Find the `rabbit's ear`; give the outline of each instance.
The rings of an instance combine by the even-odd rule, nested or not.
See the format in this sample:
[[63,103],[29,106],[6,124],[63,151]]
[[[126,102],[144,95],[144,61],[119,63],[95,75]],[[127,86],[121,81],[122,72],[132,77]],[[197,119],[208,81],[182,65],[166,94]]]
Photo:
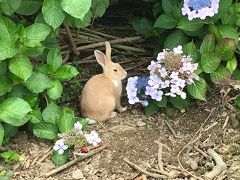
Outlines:
[[106,57],[105,57],[104,53],[100,52],[102,51],[96,50],[94,52],[97,62],[103,67],[105,66]]
[[111,46],[109,42],[107,41],[105,42],[106,50],[106,57],[108,61],[111,61]]

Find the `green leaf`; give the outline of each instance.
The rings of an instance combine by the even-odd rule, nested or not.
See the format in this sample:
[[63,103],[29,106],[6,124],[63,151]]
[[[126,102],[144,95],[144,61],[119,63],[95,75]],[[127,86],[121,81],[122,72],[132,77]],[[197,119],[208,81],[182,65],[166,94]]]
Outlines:
[[132,21],[132,25],[135,30],[136,31],[146,36],[146,37],[150,37],[154,35],[153,24],[150,20],[144,17],[142,18],[134,18]]
[[52,102],[43,110],[42,115],[42,116],[45,122],[49,122],[53,124],[56,124],[61,116],[62,114],[62,109],[53,102]]
[[231,59],[234,55],[236,48],[236,44],[234,40],[232,39],[224,39],[218,43],[215,50],[221,57],[223,61],[227,61]]
[[235,101],[235,105],[239,108],[240,108],[240,96],[237,96],[237,97]]
[[226,13],[225,14],[221,19],[222,23],[223,24],[227,24],[233,26],[234,26],[236,19],[236,14],[235,16],[234,12],[230,11]]
[[16,34],[15,32],[17,28],[16,24],[14,22],[7,18],[3,16],[0,16],[0,37],[1,41],[0,42],[5,41],[9,42],[10,40],[11,44],[17,40]]
[[36,57],[37,56],[42,55],[45,48],[46,47],[25,47],[27,46],[23,47],[21,50],[20,48],[18,54],[20,54],[24,56]]
[[197,99],[201,100],[205,100],[206,99],[207,85],[207,84],[204,79],[200,77],[199,81],[196,81],[192,84],[187,86],[187,89],[191,96],[192,96]]
[[201,59],[201,67],[203,71],[207,73],[211,73],[215,71],[218,67],[220,64],[221,60],[220,56],[215,53],[211,52],[207,52],[209,53],[202,54]]
[[40,42],[45,40],[48,35],[50,34],[51,30],[51,29],[48,25],[39,23],[35,23],[31,25],[26,28],[26,33],[27,39],[28,41],[26,42],[28,46],[32,47],[39,46],[40,46]]
[[56,72],[57,69],[61,66],[62,62],[62,57],[59,49],[57,48],[53,48],[55,49],[51,49],[48,53],[47,58],[47,64],[49,64],[52,72]]
[[7,70],[7,63],[5,61],[1,61],[0,64],[0,76],[5,74]]
[[100,0],[102,1],[96,0],[92,0],[92,6],[91,4],[92,14],[96,17],[102,17],[104,14],[109,5],[109,0]]
[[232,74],[234,79],[239,80],[240,80],[240,70],[238,69],[237,69],[232,73],[234,74]]
[[5,2],[0,3],[1,10],[7,15],[11,16],[19,7],[21,2],[21,0],[8,0]]
[[152,9],[154,18],[156,18],[158,15],[162,10],[162,5],[160,1],[157,1],[153,6],[153,8]]
[[54,124],[47,122],[39,122],[41,123],[37,123],[33,125],[33,134],[38,137],[41,138],[49,139],[52,140],[57,138],[58,130],[55,124]]
[[231,74],[236,70],[238,62],[237,61],[236,57],[235,56],[227,62],[226,68],[230,70]]
[[223,38],[227,38],[236,40],[235,41],[235,43],[237,43],[239,38],[237,28],[232,27],[234,26],[226,25],[221,25],[219,28],[220,33],[222,37]]
[[199,52],[196,46],[193,42],[194,41],[190,42],[184,45],[183,47],[183,51],[185,55],[190,55],[192,59],[192,63],[198,62],[199,54]]
[[25,85],[28,89],[34,93],[38,93],[42,92],[47,89],[52,87],[53,85],[53,81],[47,76],[46,75],[39,72],[33,72],[31,77],[29,78],[25,84]]
[[144,112],[147,116],[151,116],[152,115],[158,111],[159,111],[160,107],[157,105],[155,101],[150,101],[147,107],[144,108]]
[[202,20],[198,19],[194,19],[190,21],[186,18],[188,17],[182,17],[179,21],[177,28],[182,30],[189,31],[195,31],[199,29],[203,26],[204,26],[204,24]]
[[65,133],[71,131],[74,125],[75,120],[74,119],[74,113],[71,109],[67,108],[63,108],[63,113],[61,117],[58,121],[58,126],[59,130],[61,133]]
[[8,162],[18,161],[20,158],[20,156],[17,152],[13,151],[6,151],[0,154],[0,156],[5,160],[3,161],[10,163]]
[[219,6],[218,13],[214,15],[211,19],[214,19],[212,20],[216,21],[225,15],[229,9],[232,4],[232,0],[221,0],[221,3],[220,1]]
[[15,47],[14,43],[7,41],[2,41],[1,39],[0,44],[0,61],[3,60],[8,59],[6,58],[11,58],[17,54],[17,49]]
[[55,100],[61,97],[63,90],[63,88],[61,82],[57,80],[54,80],[53,83],[53,87],[47,90],[47,93],[50,98],[54,100]]
[[25,15],[32,15],[38,11],[42,5],[42,0],[21,0],[21,2],[20,6],[17,11],[18,14]]
[[209,52],[213,52],[215,48],[215,37],[211,34],[209,34],[205,36],[203,41],[200,47],[200,53],[203,54]]
[[62,0],[61,5],[63,10],[70,15],[76,18],[78,18],[83,19],[84,17],[90,9],[91,5],[91,1],[89,0],[70,0],[72,1],[66,0]]
[[163,14],[159,16],[155,22],[154,27],[156,27],[166,29],[170,29],[176,27],[176,26],[178,22],[177,18],[176,20],[172,15],[165,14]]
[[75,67],[70,65],[63,65],[54,73],[53,77],[59,80],[64,81],[66,80],[67,81],[79,74],[79,73]]
[[9,70],[18,77],[22,79],[26,82],[26,81],[32,74],[32,65],[28,57],[26,56],[16,56],[10,60],[9,65]]
[[58,166],[60,166],[66,163],[68,159],[69,155],[69,151],[67,150],[65,150],[63,154],[60,154],[56,151],[53,152],[51,156],[51,159],[54,164]]
[[174,49],[172,48],[179,46],[177,45],[182,45],[188,42],[188,38],[181,30],[177,30],[173,32],[166,37],[164,44],[164,48],[165,48]]
[[82,126],[82,127],[83,132],[89,125],[89,121],[87,119],[83,118],[76,117],[75,120],[75,122],[80,122]]
[[85,16],[83,19],[83,20],[76,18],[69,16],[71,15],[66,15],[66,17],[64,21],[64,23],[72,27],[82,28],[90,25],[92,17],[92,14],[90,10]]
[[190,104],[190,100],[189,98],[183,99],[179,96],[175,96],[177,97],[170,97],[169,99],[173,106],[179,109],[186,109]]
[[166,107],[167,105],[167,98],[164,96],[163,96],[161,101],[157,101],[155,102],[158,107]]
[[219,68],[217,70],[210,74],[210,77],[213,82],[217,84],[220,84],[224,82],[225,81],[229,80],[231,77],[231,73],[227,68],[223,66],[219,66]]
[[0,75],[0,96],[4,95],[6,93],[11,91],[12,87],[12,82],[10,80],[7,76]]
[[38,109],[34,109],[33,111],[29,113],[30,118],[30,122],[33,123],[33,124],[42,122],[42,115],[40,110]]
[[9,138],[13,137],[17,134],[19,127],[13,126],[7,123],[2,123],[2,124],[4,128],[4,134],[5,138]]
[[163,0],[162,3],[162,7],[165,13],[168,14],[172,14],[174,5],[175,4],[175,0]]
[[26,114],[32,110],[28,103],[25,101],[19,98],[9,98],[0,103],[0,119],[4,122],[5,122],[14,126],[20,126],[24,124],[29,120],[27,119],[25,119]]
[[62,23],[64,21],[65,15],[61,7],[60,1],[58,0],[44,0],[42,10],[43,16],[45,21],[51,26],[55,29],[59,27]]
[[1,147],[3,142],[4,136],[4,129],[2,123],[0,123],[0,145]]

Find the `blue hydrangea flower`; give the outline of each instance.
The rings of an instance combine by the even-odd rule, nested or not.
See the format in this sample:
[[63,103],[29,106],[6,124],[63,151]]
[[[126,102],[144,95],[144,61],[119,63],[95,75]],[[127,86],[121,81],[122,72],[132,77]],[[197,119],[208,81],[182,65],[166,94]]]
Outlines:
[[220,0],[184,0],[184,2],[183,6],[181,10],[183,15],[188,15],[188,19],[191,20],[195,18],[205,19],[207,16],[212,17],[216,14],[218,13],[219,3]]
[[139,94],[140,92],[143,88],[145,89],[147,85],[149,80],[149,76],[144,76],[142,77],[138,77],[136,85],[136,89],[137,87]]

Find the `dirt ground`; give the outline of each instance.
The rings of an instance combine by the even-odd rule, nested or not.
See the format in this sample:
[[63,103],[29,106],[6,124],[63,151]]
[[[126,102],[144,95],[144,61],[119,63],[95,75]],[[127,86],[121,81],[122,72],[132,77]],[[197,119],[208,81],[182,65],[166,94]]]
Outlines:
[[[240,140],[239,129],[233,130],[229,122],[224,129],[222,128],[226,118],[222,112],[218,107],[218,97],[208,102],[202,102],[197,104],[193,104],[186,112],[177,114],[175,118],[168,118],[165,114],[159,113],[151,117],[146,117],[138,107],[134,107],[130,108],[125,112],[110,120],[102,125],[96,125],[91,127],[91,129],[96,129],[99,133],[104,143],[109,147],[98,154],[59,173],[49,178],[43,178],[44,175],[55,167],[48,156],[43,162],[36,165],[39,160],[52,148],[52,143],[38,139],[23,131],[18,134],[7,147],[22,154],[24,160],[12,166],[14,173],[14,179],[38,180],[43,179],[54,180],[61,179],[112,180],[134,179],[138,175],[137,171],[133,169],[123,161],[124,157],[144,168],[152,167],[157,168],[157,164],[158,146],[155,141],[159,141],[164,144],[163,151],[163,157],[164,167],[168,167],[172,166],[179,167],[177,156],[180,151],[191,139],[209,115],[213,108],[214,109],[212,114],[205,124],[203,128],[210,129],[206,131],[202,131],[202,136],[198,142],[203,142],[206,140],[214,145],[215,151],[222,156],[227,165],[227,179],[240,179]],[[198,168],[194,173],[199,176],[209,170],[203,165],[202,161],[198,163]],[[180,156],[181,162],[186,169],[192,171],[186,163],[185,155],[187,154],[185,149]],[[172,133],[164,121],[166,120],[175,132],[177,137]],[[192,150],[192,156],[200,156],[197,151]],[[182,177],[177,179],[190,179]]]

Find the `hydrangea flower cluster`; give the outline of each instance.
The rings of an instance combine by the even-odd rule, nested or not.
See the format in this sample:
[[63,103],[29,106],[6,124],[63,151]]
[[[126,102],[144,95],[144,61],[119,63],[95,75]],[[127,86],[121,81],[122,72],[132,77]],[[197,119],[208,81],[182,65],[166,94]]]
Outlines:
[[199,80],[199,77],[193,72],[197,69],[198,65],[197,63],[193,64],[191,63],[192,57],[183,55],[182,46],[174,47],[172,52],[167,49],[165,49],[158,54],[157,61],[151,61],[151,64],[147,68],[150,72],[150,77],[141,77],[135,76],[128,79],[127,87],[126,88],[129,101],[130,104],[141,103],[145,106],[149,105],[147,99],[149,97],[154,100],[161,101],[163,96],[167,96],[176,97],[178,94],[182,99],[186,99],[186,94],[184,91],[184,87],[188,84],[192,84],[194,81],[194,79]]
[[219,1],[221,0],[184,0],[184,2],[183,6],[181,10],[183,15],[188,15],[188,19],[191,20],[195,18],[199,18],[203,20],[208,16],[211,17],[213,17],[215,13],[216,14],[218,13],[219,5]]

